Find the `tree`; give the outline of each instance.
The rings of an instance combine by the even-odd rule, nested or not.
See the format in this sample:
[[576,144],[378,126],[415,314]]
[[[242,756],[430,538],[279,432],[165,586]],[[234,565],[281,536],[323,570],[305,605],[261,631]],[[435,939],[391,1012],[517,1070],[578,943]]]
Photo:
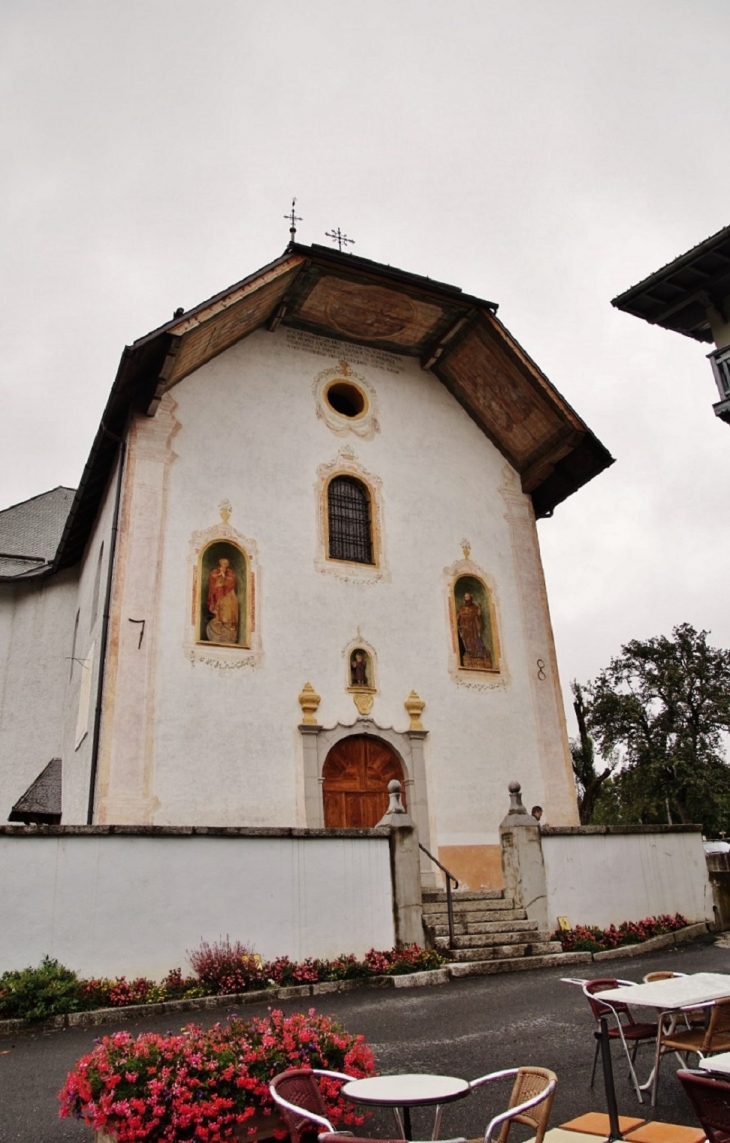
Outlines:
[[581,824],[588,824],[592,821],[597,799],[603,784],[609,777],[615,765],[615,760],[599,772],[596,767],[594,742],[588,732],[586,719],[587,713],[582,687],[574,680],[571,686],[574,699],[573,704],[579,731],[579,738],[570,740],[570,748],[574,773],[579,795],[579,815]]
[[[668,815],[684,823],[700,822],[707,834],[727,828],[730,809],[730,769],[725,758],[723,734],[730,731],[730,651],[709,646],[706,633],[684,623],[674,628],[672,636],[630,641],[593,682],[586,686],[581,741],[592,738],[607,766],[619,754],[618,767],[612,776],[603,775],[597,785],[606,782],[597,799],[612,803],[622,821],[666,822]],[[584,790],[589,789],[579,771],[576,775]],[[593,762],[593,778],[599,775]]]

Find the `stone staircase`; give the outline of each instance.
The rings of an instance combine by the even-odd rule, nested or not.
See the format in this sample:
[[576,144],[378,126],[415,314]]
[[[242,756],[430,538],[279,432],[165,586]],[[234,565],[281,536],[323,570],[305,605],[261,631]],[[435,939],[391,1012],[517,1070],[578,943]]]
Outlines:
[[463,975],[514,971],[570,963],[581,963],[590,958],[581,953],[563,953],[560,942],[550,940],[550,932],[539,930],[537,924],[527,919],[527,914],[500,890],[460,891],[453,894],[455,933],[455,948],[450,949],[446,891],[424,890],[422,895],[424,928],[428,944],[450,959],[455,970],[460,963],[465,967]]

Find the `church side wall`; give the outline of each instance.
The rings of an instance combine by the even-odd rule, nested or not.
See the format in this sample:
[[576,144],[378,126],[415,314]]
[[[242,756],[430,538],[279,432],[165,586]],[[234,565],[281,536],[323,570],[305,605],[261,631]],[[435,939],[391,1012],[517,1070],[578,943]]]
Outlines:
[[5,821],[13,806],[52,758],[63,755],[64,705],[69,675],[77,585],[76,573],[71,571],[50,579],[0,585],[0,727],[0,821]]
[[[213,825],[307,825],[299,692],[308,681],[322,698],[315,717],[320,725],[380,728],[405,738],[410,723],[403,704],[413,690],[425,701],[424,795],[434,852],[440,849],[472,887],[501,881],[498,829],[506,782],[519,779],[528,800],[542,803],[552,823],[577,821],[549,620],[532,512],[516,474],[443,386],[415,361],[280,330],[257,332],[185,379],[166,396],[156,417],[135,422],[131,437],[105,716],[98,820]],[[251,633],[246,651],[199,643],[200,550],[217,529],[237,543],[250,562]],[[378,567],[325,559],[321,499],[327,479],[340,470],[355,473],[371,488],[378,523]],[[500,656],[500,672],[459,670],[452,593],[458,574],[480,575],[492,595]],[[343,358],[371,395],[378,422],[368,434],[330,416],[318,400],[323,371],[335,371]],[[372,650],[375,684],[370,723],[362,723],[349,689],[349,649],[360,642]],[[141,647],[126,618],[146,619],[145,639]]]

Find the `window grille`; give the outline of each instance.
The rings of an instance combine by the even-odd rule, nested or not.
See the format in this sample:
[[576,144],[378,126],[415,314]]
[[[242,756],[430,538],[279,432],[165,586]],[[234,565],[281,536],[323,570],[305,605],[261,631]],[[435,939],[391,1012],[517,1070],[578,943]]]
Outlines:
[[370,498],[367,490],[361,482],[349,476],[337,476],[329,483],[328,490],[329,558],[369,564],[373,563],[370,511]]

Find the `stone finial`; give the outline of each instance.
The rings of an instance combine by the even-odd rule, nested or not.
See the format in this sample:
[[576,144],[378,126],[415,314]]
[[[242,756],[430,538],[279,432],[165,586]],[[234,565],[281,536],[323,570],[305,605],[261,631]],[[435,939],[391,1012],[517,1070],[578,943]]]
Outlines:
[[389,803],[386,814],[405,814],[406,812],[401,799],[401,785],[400,781],[394,779],[388,783]]
[[469,539],[465,537],[462,539],[461,544],[464,559],[469,560],[471,549],[471,545]]
[[307,682],[298,696],[298,700],[303,712],[302,723],[308,725],[317,725],[317,720],[315,715],[322,698],[314,689],[310,682]]
[[426,704],[413,689],[404,702],[404,706],[410,718],[410,723],[409,730],[423,730],[424,728],[420,719],[421,714],[425,708]]
[[228,525],[232,510],[232,506],[228,500],[224,499],[219,505],[219,511],[221,520],[224,525]]
[[522,801],[521,794],[521,784],[518,782],[511,782],[508,787],[510,795],[510,807],[507,814],[515,814],[526,815],[527,811]]

